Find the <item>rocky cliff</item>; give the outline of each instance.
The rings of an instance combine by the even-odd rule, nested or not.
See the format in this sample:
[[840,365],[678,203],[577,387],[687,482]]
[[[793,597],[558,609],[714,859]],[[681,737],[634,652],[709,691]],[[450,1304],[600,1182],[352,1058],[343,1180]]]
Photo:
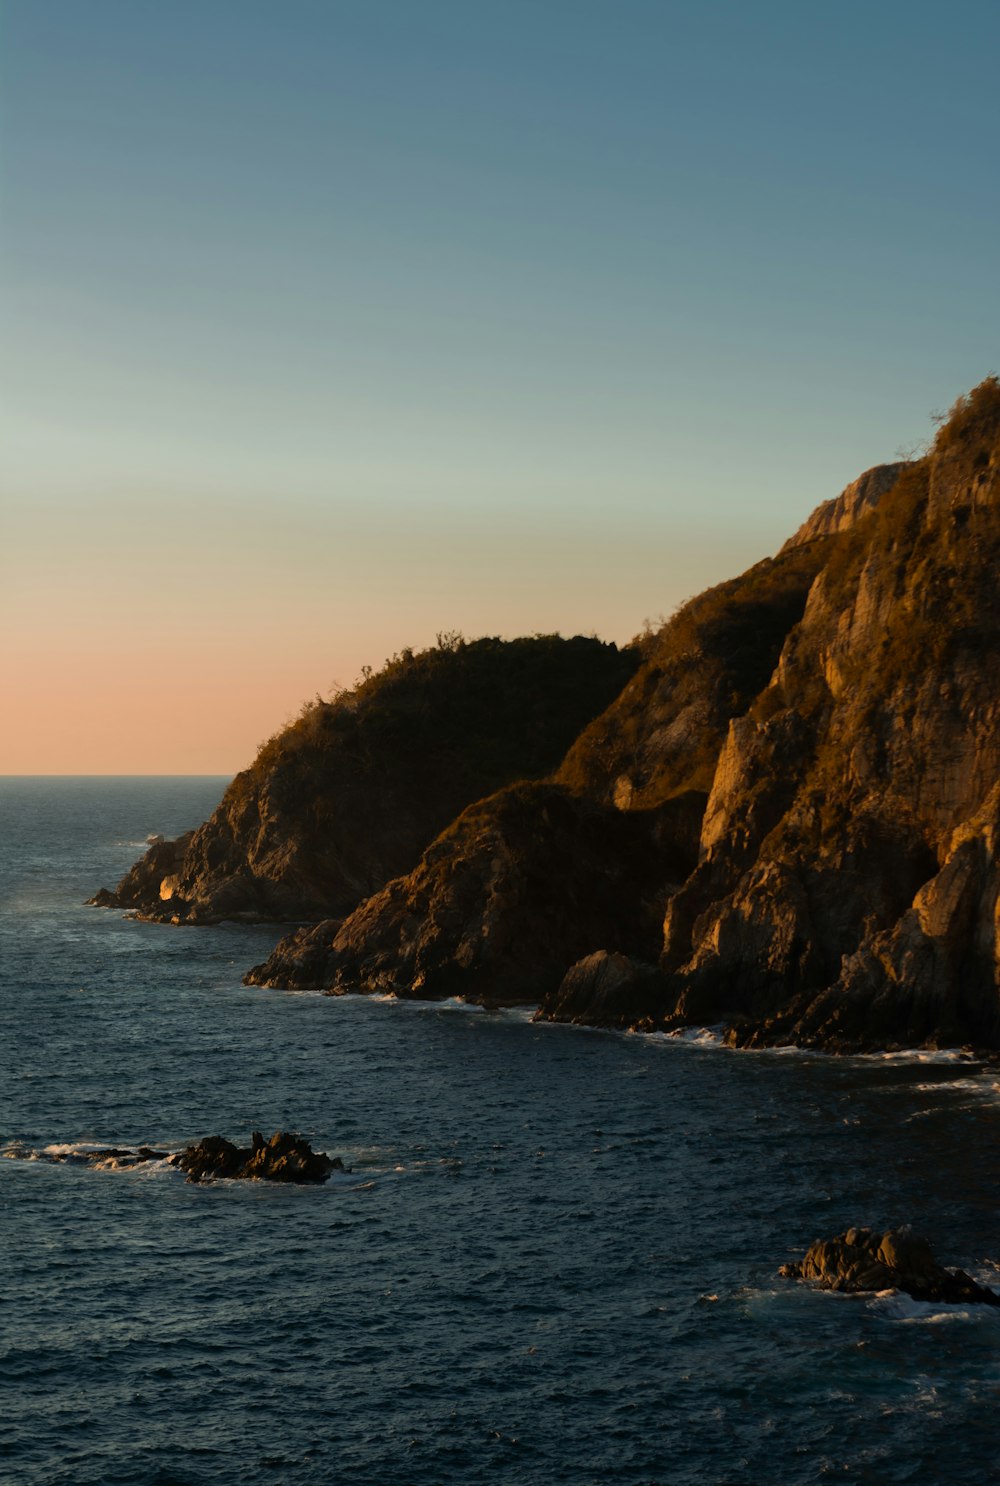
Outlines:
[[727,1022],[733,1041],[755,1045],[787,1041],[843,1050],[931,1042],[1000,1046],[996,840],[1000,799],[1000,663],[995,578],[1000,551],[1000,385],[992,378],[957,404],[927,458],[904,467],[873,509],[838,539],[813,583],[802,619],[789,633],[771,679],[745,714],[731,722],[702,824],[699,866],[667,907],[662,965],[668,973],[667,1019]]
[[[574,742],[551,784],[483,799],[430,846],[416,869],[362,904],[347,921],[283,943],[256,980],[502,1000],[542,1000],[539,1016],[666,1029],[693,1022],[726,1024],[732,1041],[752,1045],[791,1041],[838,1050],[943,1042],[999,1047],[1000,618],[995,585],[1000,555],[1000,384],[992,377],[956,404],[925,459],[872,470],[807,522],[776,558],[694,600],[642,646],[642,663],[616,699]],[[662,906],[662,935],[649,927]]]
[[317,701],[262,747],[254,764],[234,779],[210,820],[173,842],[156,842],[113,891],[102,889],[91,902],[130,910],[147,919],[204,924],[225,919],[318,920],[342,916],[390,879],[413,868],[423,848],[469,803],[513,781],[545,775],[555,767],[578,732],[616,695],[640,662],[638,653],[582,637],[541,636],[511,641],[444,637],[437,648],[417,654],[406,651],[332,702]]
[[907,465],[906,461],[878,466],[868,470],[845,488],[839,496],[820,505],[784,545],[783,552],[819,537],[844,531],[855,525],[861,518],[874,510],[883,495],[891,489]]
[[601,947],[656,959],[667,886],[681,883],[694,865],[703,795],[685,794],[653,814],[637,817],[573,795],[555,783],[514,785],[468,808],[425,852],[418,867],[363,903],[343,924],[327,923],[287,936],[266,963],[249,972],[248,983],[345,991],[364,991],[433,999],[455,996],[494,1005],[533,1004],[559,983],[567,966]]

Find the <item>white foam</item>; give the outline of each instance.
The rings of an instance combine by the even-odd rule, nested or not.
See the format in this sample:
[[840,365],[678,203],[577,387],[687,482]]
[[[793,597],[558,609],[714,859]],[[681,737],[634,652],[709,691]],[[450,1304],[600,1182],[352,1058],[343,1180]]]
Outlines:
[[919,1301],[902,1292],[889,1290],[877,1293],[869,1302],[869,1308],[876,1311],[885,1318],[898,1324],[915,1325],[932,1325],[953,1324],[964,1321],[983,1320],[990,1316],[996,1317],[996,1311],[984,1305],[950,1304]]
[[988,1077],[968,1078],[943,1079],[939,1081],[918,1083],[912,1086],[915,1092],[930,1093],[966,1093],[970,1092],[987,1097],[995,1097],[1000,1090],[1000,1084]]
[[973,1056],[959,1048],[933,1049],[914,1048],[850,1055],[859,1060],[885,1062],[894,1062],[924,1064],[952,1064],[958,1062],[975,1062]]
[[[595,1027],[583,1024],[552,1021],[547,1018],[537,1025],[570,1028],[575,1032],[599,1032],[609,1035],[640,1037],[652,1043],[690,1046],[736,1054],[806,1059],[833,1058],[840,1062],[863,1061],[911,1064],[937,1064],[976,1063],[976,1057],[961,1048],[931,1049],[906,1049],[858,1054],[830,1054],[821,1049],[806,1048],[793,1043],[754,1047],[740,1047],[725,1041],[726,1023],[707,1026],[690,1026],[667,1032],[659,1031],[646,1032],[631,1029]],[[372,1002],[421,1010],[451,1010],[498,1015],[525,1022],[532,1022],[539,1008],[535,1005],[489,1008],[460,996],[441,999],[425,999],[388,992],[368,993],[344,990],[335,994],[337,1000]],[[992,1085],[993,1091],[1000,1093],[1000,1083]],[[326,994],[326,992],[300,992],[296,994]]]
[[[537,1005],[506,1007],[489,1007],[461,996],[437,999],[398,995],[394,992],[370,992],[338,991],[331,999],[338,1001],[382,1004],[418,1012],[438,1011],[496,1015],[511,1017],[517,1020],[530,1021],[538,1009]],[[319,992],[322,996],[327,992]]]
[[41,1154],[53,1156],[83,1154],[97,1150],[108,1148],[108,1142],[82,1141],[84,1142],[54,1142],[42,1147]]
[[[725,1042],[725,1023],[711,1026],[692,1026],[668,1032],[635,1033],[656,1041],[715,1049],[731,1053],[803,1058],[834,1058],[840,1062],[858,1061],[899,1063],[920,1065],[927,1064],[953,1065],[957,1063],[975,1064],[977,1060],[973,1055],[960,1048],[936,1049],[906,1049],[858,1054],[829,1054],[820,1049],[806,1048],[793,1043],[754,1047],[741,1047]],[[999,1083],[992,1086],[999,1093]],[[927,1085],[934,1088],[946,1085]]]
[[720,1025],[712,1027],[688,1027],[669,1033],[651,1034],[670,1041],[685,1043],[706,1047],[716,1047],[729,1050],[723,1038],[723,1029]]
[[667,1032],[639,1033],[633,1034],[670,1044],[677,1044],[715,1050],[731,1054],[807,1058],[826,1056],[814,1049],[804,1048],[792,1043],[758,1047],[740,1047],[725,1040],[726,1024],[717,1024],[709,1027],[693,1026]]

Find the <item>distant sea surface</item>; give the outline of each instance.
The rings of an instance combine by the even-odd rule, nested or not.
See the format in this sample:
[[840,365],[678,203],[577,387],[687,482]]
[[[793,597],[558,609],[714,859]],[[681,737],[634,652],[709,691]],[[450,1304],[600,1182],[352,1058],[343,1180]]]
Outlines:
[[226,781],[206,779],[0,780],[0,1156],[93,1144],[180,1146],[213,1132],[248,1142],[250,1130],[295,1129],[354,1169],[319,1190],[233,1183],[190,1185],[172,1167],[96,1170],[37,1159],[0,1159],[0,1474],[6,1486],[189,1486],[347,1482],[355,1486],[466,1486],[506,1479],[521,1486],[742,1486],[827,1482],[984,1486],[1000,1467],[1000,1314],[917,1304],[904,1298],[827,1296],[775,1277],[780,1263],[851,1224],[916,1223],[944,1261],[1000,1283],[1000,1098],[995,1070],[951,1058],[850,1059],[728,1052],[705,1040],[644,1039],[530,1024],[525,1015],[243,988],[240,974],[272,947],[277,929],[149,926],[80,905],[98,886],[114,884],[155,832],[173,835],[209,814]]

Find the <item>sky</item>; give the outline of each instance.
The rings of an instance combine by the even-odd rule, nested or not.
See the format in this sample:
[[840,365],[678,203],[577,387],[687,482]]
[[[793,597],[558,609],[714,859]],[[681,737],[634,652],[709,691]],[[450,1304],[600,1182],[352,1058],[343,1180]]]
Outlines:
[[0,774],[233,773],[311,697],[330,694],[402,648],[432,645],[437,634],[593,633],[621,643],[696,592],[773,553],[810,511],[871,465],[921,447],[939,410],[1000,365],[1000,112],[995,105],[1000,12],[995,0],[817,5],[766,0],[269,0],[0,0],[0,689]]

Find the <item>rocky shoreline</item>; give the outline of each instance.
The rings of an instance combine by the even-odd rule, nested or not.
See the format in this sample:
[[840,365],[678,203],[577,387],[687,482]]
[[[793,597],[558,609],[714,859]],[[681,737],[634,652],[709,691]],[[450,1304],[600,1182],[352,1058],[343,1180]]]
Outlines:
[[[546,652],[547,740],[566,737],[560,756],[527,778],[523,769],[464,799],[435,825],[427,815],[408,837],[409,863],[370,852],[402,809],[399,771],[385,800],[368,774],[363,815],[337,807],[368,853],[366,872],[346,873],[346,839],[314,807],[317,798],[353,799],[358,776],[337,773],[348,714],[324,717],[340,741],[325,759],[336,779],[316,774],[315,720],[277,737],[252,783],[236,781],[213,820],[187,838],[156,845],[115,890],[91,900],[182,923],[285,910],[299,924],[246,979],[250,984],[539,1006],[540,1019],[649,1031],[722,1024],[733,1047],[797,1046],[838,1053],[947,1046],[1000,1050],[1000,615],[994,597],[1000,560],[1000,382],[992,376],[956,403],[924,458],[873,468],[812,516],[775,556],[689,602],[657,632],[640,636],[622,657],[574,650],[574,716],[552,694],[564,653]],[[405,784],[414,798],[442,769],[434,723],[409,735],[406,716],[393,740],[414,764]],[[436,661],[434,688],[420,681],[433,720],[461,710],[469,669]],[[382,694],[374,680],[355,699],[370,744]],[[513,662],[503,650],[488,653],[491,680]],[[337,890],[315,864],[337,858]],[[602,678],[589,691],[579,676],[598,662]],[[515,708],[509,733],[516,741],[526,724]],[[402,683],[390,664],[386,688]]]

